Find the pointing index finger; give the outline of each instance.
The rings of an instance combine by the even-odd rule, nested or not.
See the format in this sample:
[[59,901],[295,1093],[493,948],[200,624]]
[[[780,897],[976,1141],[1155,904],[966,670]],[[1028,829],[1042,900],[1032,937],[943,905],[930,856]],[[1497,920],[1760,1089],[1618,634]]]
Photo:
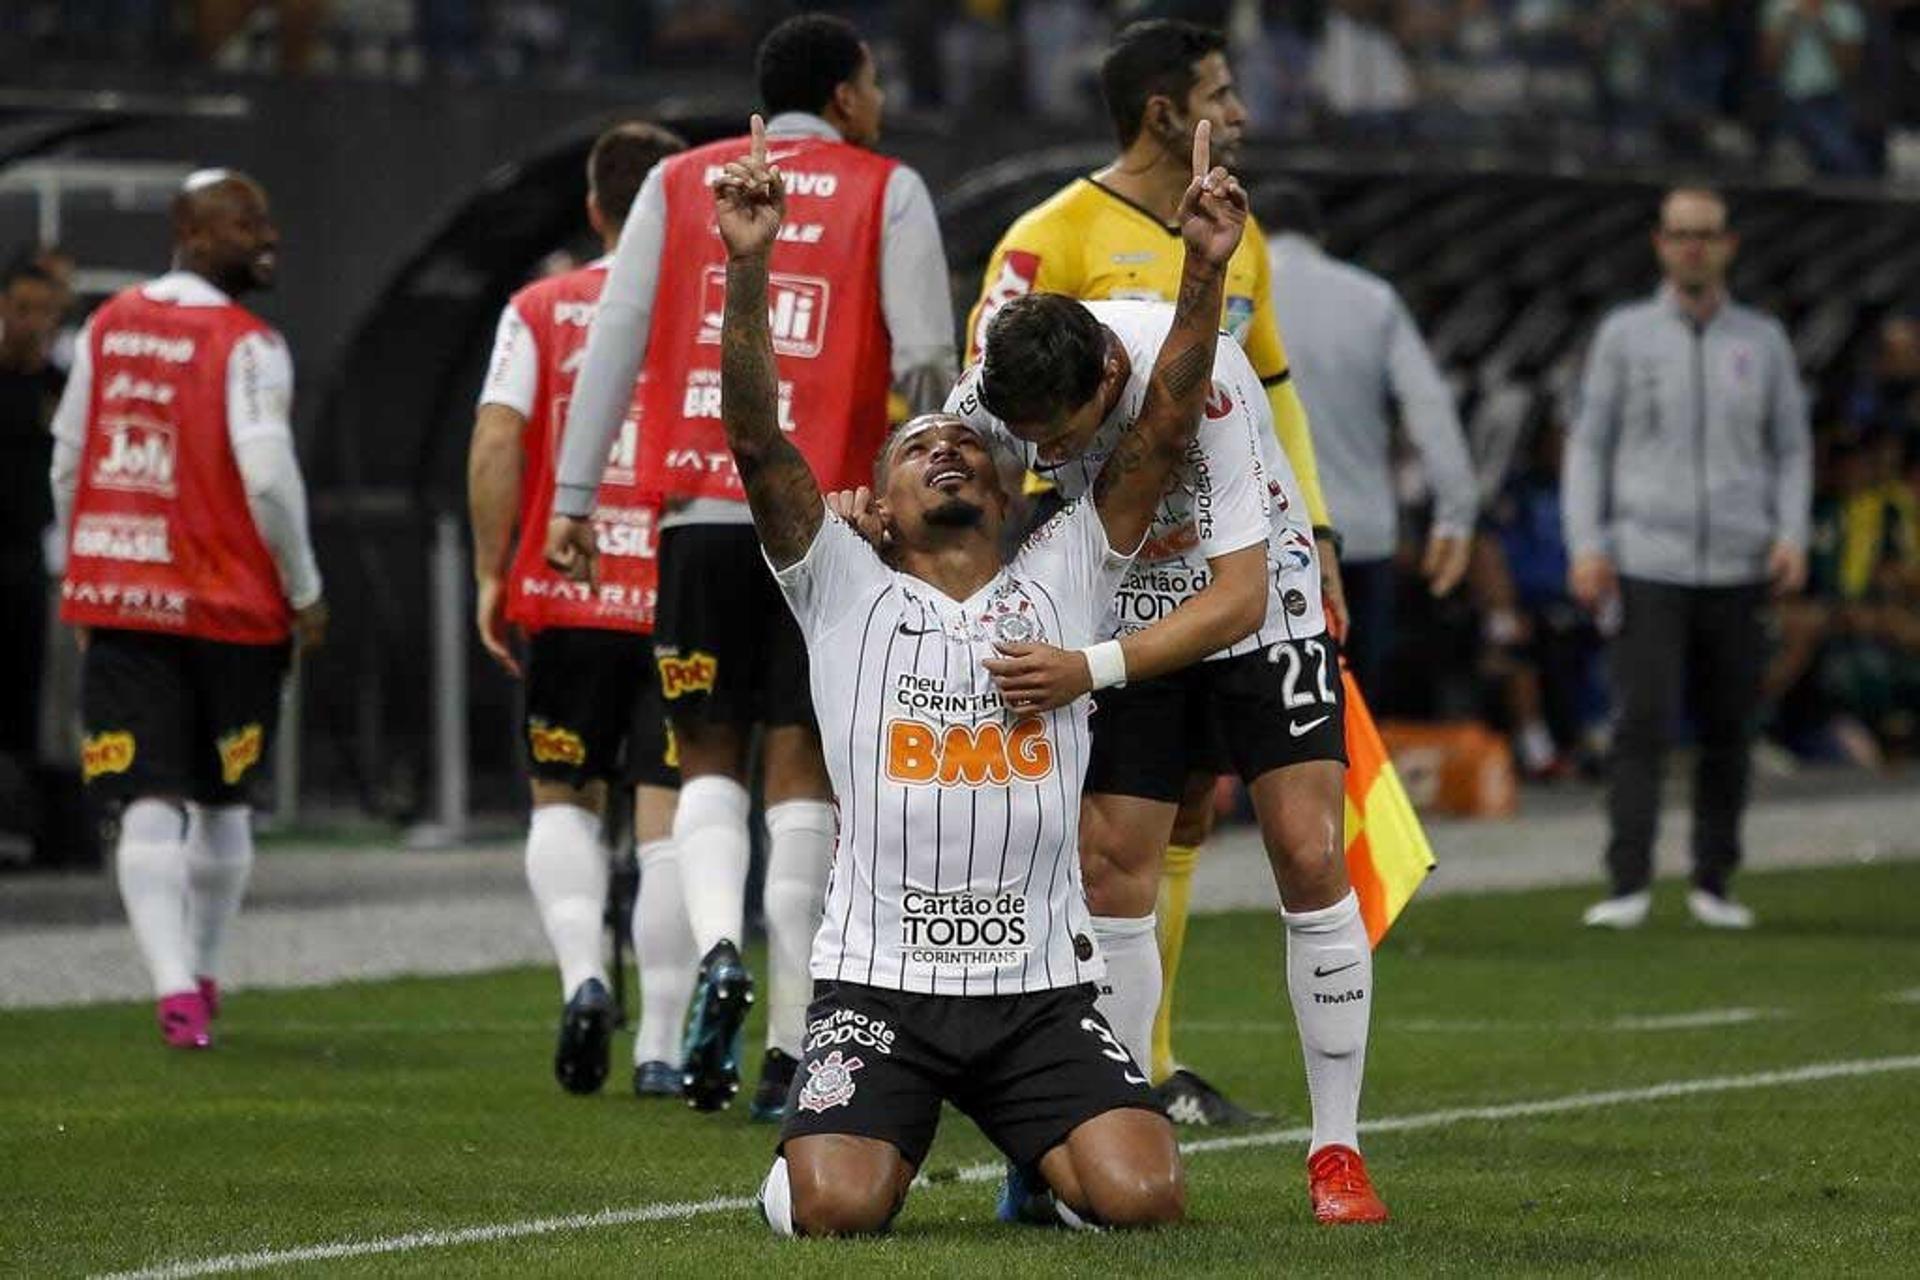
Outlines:
[[1192,175],[1194,179],[1204,180],[1210,172],[1210,143],[1211,121],[1203,119],[1197,123],[1194,132],[1192,158]]
[[761,115],[755,112],[750,119],[751,146],[750,150],[751,158],[757,163],[765,163],[767,156],[767,147],[765,123]]

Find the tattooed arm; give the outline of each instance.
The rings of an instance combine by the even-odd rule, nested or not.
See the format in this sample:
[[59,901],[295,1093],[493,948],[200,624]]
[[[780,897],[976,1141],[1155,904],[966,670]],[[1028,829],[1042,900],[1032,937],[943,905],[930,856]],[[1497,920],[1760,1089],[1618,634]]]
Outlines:
[[823,496],[806,459],[779,428],[777,405],[777,373],[768,317],[768,257],[783,215],[784,193],[780,174],[767,164],[764,127],[758,115],[754,116],[750,155],[728,164],[714,184],[717,223],[728,250],[721,369],[721,408],[727,441],[739,471],[760,542],[776,570],[803,559],[821,526],[824,510]]
[[1178,217],[1186,249],[1182,279],[1171,324],[1152,369],[1140,414],[1121,437],[1094,484],[1092,495],[1113,547],[1130,550],[1141,544],[1174,472],[1194,436],[1209,388],[1227,267],[1244,231],[1248,205],[1244,191],[1224,169],[1208,169],[1209,125],[1205,120],[1196,127],[1193,158],[1194,176],[1182,200]]

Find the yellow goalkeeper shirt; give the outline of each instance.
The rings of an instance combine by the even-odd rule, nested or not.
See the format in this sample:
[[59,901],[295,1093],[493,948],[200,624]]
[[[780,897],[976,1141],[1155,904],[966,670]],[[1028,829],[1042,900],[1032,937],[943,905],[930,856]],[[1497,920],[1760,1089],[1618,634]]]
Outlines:
[[[1017,219],[997,244],[988,264],[982,293],[968,320],[967,360],[977,360],[987,323],[1006,300],[1034,291],[1055,292],[1087,300],[1118,299],[1175,300],[1182,270],[1183,248],[1180,236],[1148,210],[1090,178],[1079,178]],[[1329,524],[1304,407],[1291,381],[1289,366],[1271,303],[1271,266],[1264,235],[1251,219],[1242,242],[1229,264],[1223,327],[1242,345],[1269,398],[1276,434],[1295,472],[1310,519],[1316,527]]]

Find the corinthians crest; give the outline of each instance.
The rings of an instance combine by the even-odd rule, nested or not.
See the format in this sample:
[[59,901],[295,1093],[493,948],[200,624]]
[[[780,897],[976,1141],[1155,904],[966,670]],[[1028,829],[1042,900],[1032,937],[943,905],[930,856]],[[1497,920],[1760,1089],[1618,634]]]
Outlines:
[[845,1058],[841,1050],[835,1049],[819,1060],[805,1064],[809,1075],[798,1096],[797,1105],[803,1111],[823,1112],[831,1108],[847,1105],[857,1089],[852,1074],[864,1066],[860,1057]]
[[1041,639],[1041,628],[1031,601],[1016,590],[1003,586],[994,596],[987,611],[979,620],[994,643],[1005,645],[1027,644]]

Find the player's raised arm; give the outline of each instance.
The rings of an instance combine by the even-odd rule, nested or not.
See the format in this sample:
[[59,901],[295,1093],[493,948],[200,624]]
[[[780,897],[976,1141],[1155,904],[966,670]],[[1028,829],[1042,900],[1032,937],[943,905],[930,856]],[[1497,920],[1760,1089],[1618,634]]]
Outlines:
[[776,570],[804,557],[822,522],[824,506],[820,489],[805,457],[785,436],[778,423],[777,374],[768,316],[768,261],[784,212],[782,176],[768,164],[764,123],[758,114],[752,117],[750,154],[727,164],[714,183],[717,225],[728,250],[721,369],[721,408],[727,441],[739,471],[760,541]]
[[1114,548],[1133,549],[1143,540],[1168,482],[1195,433],[1210,381],[1227,265],[1240,242],[1248,216],[1248,199],[1235,178],[1209,162],[1210,126],[1204,119],[1195,129],[1192,178],[1177,214],[1185,247],[1182,279],[1170,328],[1155,361],[1140,414],[1122,437],[1095,482],[1092,495]]

